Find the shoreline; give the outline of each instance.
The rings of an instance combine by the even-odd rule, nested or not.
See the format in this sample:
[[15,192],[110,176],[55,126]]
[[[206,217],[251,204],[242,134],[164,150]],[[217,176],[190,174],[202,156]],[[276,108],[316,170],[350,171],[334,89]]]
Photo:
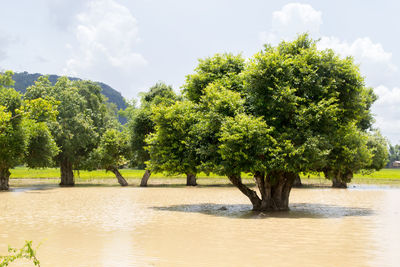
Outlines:
[[[348,189],[383,187],[400,187],[400,179],[368,178],[354,178],[352,182],[348,184]],[[10,178],[10,189],[15,188],[20,188],[36,186],[51,186],[58,187],[60,180],[59,178]],[[95,187],[121,187],[118,183],[116,178],[85,178],[75,177],[75,186],[78,187],[90,186]],[[147,187],[169,187],[173,188],[180,187],[186,187],[186,178],[182,177],[151,177]],[[197,182],[199,188],[204,187],[234,187],[227,178],[215,177],[198,177]],[[331,188],[331,181],[324,178],[306,178],[302,177],[302,187],[292,187],[295,188]],[[141,178],[126,178],[129,185],[126,187],[140,187]],[[254,188],[255,184],[251,177],[247,177],[243,179],[243,183]]]

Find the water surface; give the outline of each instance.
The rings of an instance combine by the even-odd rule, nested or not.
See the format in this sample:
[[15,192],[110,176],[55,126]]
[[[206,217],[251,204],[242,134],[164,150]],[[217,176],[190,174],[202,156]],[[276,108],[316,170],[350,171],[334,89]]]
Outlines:
[[365,187],[347,190],[321,189],[294,189],[291,194],[291,210],[287,212],[257,213],[251,212],[249,202],[237,189],[228,187],[176,188],[88,187],[62,188],[47,186],[41,186],[0,193],[0,254],[6,254],[8,244],[18,247],[23,245],[24,240],[33,240],[34,244],[42,243],[37,254],[43,266],[235,266],[400,266],[400,189]]

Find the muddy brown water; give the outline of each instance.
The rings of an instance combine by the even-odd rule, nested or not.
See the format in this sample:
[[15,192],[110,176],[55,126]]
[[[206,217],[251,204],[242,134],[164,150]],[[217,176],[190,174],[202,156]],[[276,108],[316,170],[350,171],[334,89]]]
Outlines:
[[[6,253],[8,244],[21,247],[25,240],[33,240],[34,245],[41,243],[37,254],[43,266],[246,266],[400,266],[400,189],[376,187],[360,187],[348,190],[320,189],[294,189],[291,194],[291,210],[287,212],[271,213],[253,213],[247,199],[235,188],[225,187],[179,188],[87,187],[61,188],[49,186],[20,188],[13,191],[0,193],[0,256]],[[33,266],[27,263],[19,262],[13,266]]]

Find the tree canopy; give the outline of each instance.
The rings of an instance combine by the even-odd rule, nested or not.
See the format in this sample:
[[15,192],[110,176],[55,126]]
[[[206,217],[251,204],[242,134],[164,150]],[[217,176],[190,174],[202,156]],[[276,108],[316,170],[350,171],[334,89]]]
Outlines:
[[57,103],[47,101],[41,98],[33,100],[23,100],[22,95],[13,89],[12,72],[8,71],[0,75],[0,174],[0,190],[7,190],[9,186],[10,169],[19,164],[25,164],[31,168],[52,166],[53,158],[59,151],[57,146],[49,130],[48,124],[54,122],[57,115],[56,106]]
[[115,174],[118,181],[121,186],[127,186],[128,184],[124,178],[119,171],[120,166],[128,165],[131,154],[130,146],[129,135],[125,129],[125,131],[121,131],[115,128],[108,128],[105,132],[101,137],[100,143],[97,148],[90,153],[84,166],[88,169],[104,169],[111,172]]
[[[165,170],[174,170],[177,164],[169,165],[167,157],[173,158],[173,162],[186,162],[191,158],[192,169],[218,172],[227,176],[251,201],[255,210],[284,210],[288,208],[288,200],[293,181],[300,172],[347,169],[354,171],[373,166],[374,150],[381,163],[384,152],[381,140],[368,132],[373,122],[370,107],[376,98],[371,88],[367,88],[357,66],[351,58],[341,58],[331,50],[318,50],[315,42],[306,35],[302,35],[292,42],[283,42],[275,47],[266,45],[264,49],[245,62],[241,57],[228,54],[214,56],[200,61],[195,73],[187,76],[183,91],[187,100],[176,104],[167,109],[158,108],[155,118],[155,131],[150,140],[149,151],[152,156],[150,161],[154,166]],[[243,171],[254,175],[260,196],[241,182],[240,175]],[[175,135],[174,128],[180,131],[181,127],[185,130]],[[191,114],[196,114],[193,120]]]
[[65,77],[59,78],[55,85],[51,84],[47,77],[42,76],[35,83],[35,85],[28,87],[24,98],[32,100],[39,98],[47,99],[58,102],[58,114],[55,122],[50,125],[51,132],[57,144],[60,148],[60,152],[55,159],[60,166],[61,176],[61,181],[60,185],[74,185],[74,178],[73,169],[79,169],[89,154],[92,151],[98,146],[101,137],[110,122],[114,121],[108,115],[107,108],[104,97],[101,93],[101,88],[95,83],[88,81],[71,81]]
[[[141,94],[140,107],[136,109],[134,106],[130,106],[125,113],[128,121],[127,126],[130,136],[131,151],[132,155],[131,160],[131,165],[140,168],[146,168],[146,163],[150,158],[148,151],[144,148],[147,146],[146,137],[154,131],[154,123],[152,119],[153,112],[152,107],[159,105],[168,106],[174,103],[178,98],[173,90],[173,88],[163,83],[158,83],[148,89],[149,91]],[[150,170],[148,167],[141,181],[141,186],[147,186],[147,182],[150,176]]]

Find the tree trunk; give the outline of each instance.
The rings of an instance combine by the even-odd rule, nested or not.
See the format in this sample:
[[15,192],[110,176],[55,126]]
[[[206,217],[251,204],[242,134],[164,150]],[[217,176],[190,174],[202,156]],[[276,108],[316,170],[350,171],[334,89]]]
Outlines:
[[146,187],[151,174],[151,171],[150,170],[146,170],[141,180],[140,187]]
[[293,183],[293,187],[302,187],[302,183],[300,177],[300,176],[301,175],[297,174]]
[[332,177],[332,187],[335,188],[347,188],[347,183],[343,181],[342,181],[336,177],[334,177],[336,176]]
[[353,178],[353,173],[342,173],[340,172],[338,173],[332,177],[332,187],[335,188],[347,188],[347,183],[351,181],[351,178]]
[[353,175],[352,171],[348,170],[349,171],[331,170],[324,170],[324,174],[326,178],[332,180],[332,187],[335,188],[347,188],[347,183],[350,182],[353,177]]
[[261,200],[255,191],[249,188],[240,181],[239,176],[228,176],[229,180],[244,194],[249,198],[253,206],[253,211],[284,211],[289,209],[289,197],[292,186],[297,174],[295,173],[280,171],[269,172],[266,176],[263,172],[255,172],[254,177],[257,186],[259,190],[261,195]]
[[114,173],[117,179],[119,184],[122,186],[128,186],[128,183],[127,182],[116,167],[114,167],[109,170]]
[[74,186],[74,176],[72,167],[72,163],[66,158],[65,158],[61,160],[60,167],[61,179],[60,186]]
[[188,186],[195,186],[197,185],[196,178],[196,174],[189,173],[185,174],[187,175],[187,179],[186,184]]
[[242,183],[240,175],[229,175],[228,178],[234,186],[235,186],[244,194],[249,198],[253,206],[253,210],[259,210],[261,206],[261,199],[258,197],[256,192],[248,187]]
[[8,168],[3,168],[5,169],[0,169],[0,191],[3,190],[8,190],[9,188],[9,178],[11,173],[10,172]]

